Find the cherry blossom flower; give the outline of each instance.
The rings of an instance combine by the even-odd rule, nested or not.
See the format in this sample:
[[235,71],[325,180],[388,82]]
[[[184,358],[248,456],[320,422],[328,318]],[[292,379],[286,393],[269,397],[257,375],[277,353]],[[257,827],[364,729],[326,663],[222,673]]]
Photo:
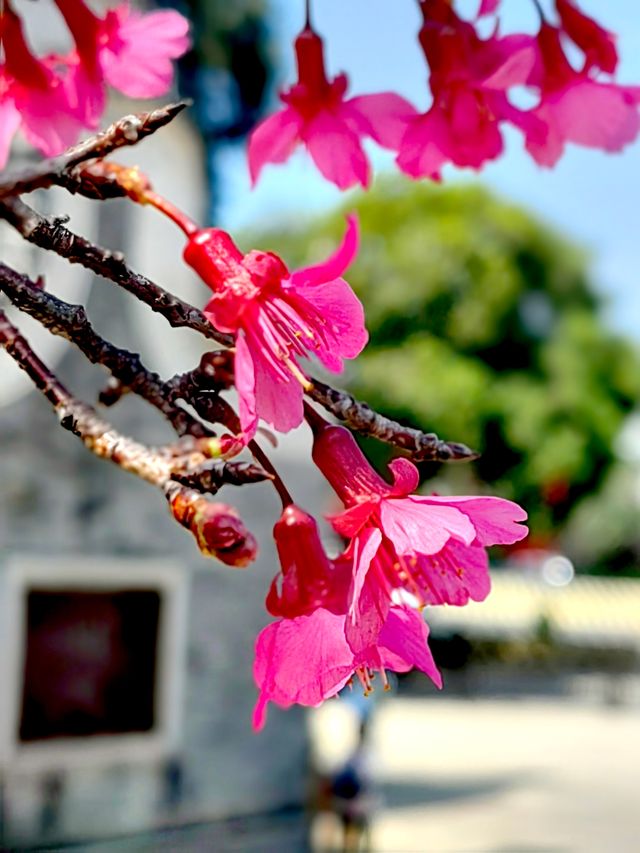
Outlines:
[[353,561],[353,574],[349,596],[349,621],[346,626],[348,643],[355,651],[369,644],[384,622],[395,590],[401,589],[413,596],[419,605],[440,604],[464,605],[471,599],[481,601],[491,589],[485,547],[497,544],[510,545],[526,536],[527,530],[521,523],[527,515],[517,504],[496,497],[484,496],[449,497],[414,495],[419,479],[417,468],[405,458],[394,459],[390,465],[394,484],[388,484],[369,464],[349,431],[343,427],[318,424],[314,419],[312,426],[314,433],[313,459],[345,505],[345,511],[329,519],[336,531],[351,541],[345,555]]
[[345,616],[320,607],[306,615],[274,622],[261,631],[256,642],[254,677],[260,693],[253,716],[254,728],[260,730],[265,723],[267,702],[274,702],[284,708],[297,704],[314,707],[336,694],[356,675],[367,693],[371,691],[373,674],[379,671],[383,685],[387,683],[385,671],[405,672],[415,667],[425,672],[439,688],[443,685],[428,646],[428,628],[420,613],[408,607],[392,606],[374,644],[354,654],[345,637]]
[[288,505],[273,530],[282,569],[272,583],[266,600],[267,608],[271,614],[282,618],[266,627],[257,638],[254,674],[260,693],[254,716],[254,727],[261,728],[265,720],[267,702],[273,701],[285,708],[295,703],[314,706],[337,693],[355,674],[368,693],[371,689],[373,673],[379,670],[383,684],[387,684],[385,668],[402,673],[415,666],[425,672],[440,687],[441,681],[427,645],[428,629],[421,616],[405,606],[393,606],[386,611],[376,633],[365,642],[360,636],[356,648],[349,641],[348,594],[353,569],[351,558],[345,553],[331,561],[324,551],[315,520],[296,505]]
[[397,94],[388,92],[345,99],[348,78],[342,73],[330,82],[326,76],[321,38],[307,26],[295,41],[299,81],[280,96],[286,107],[259,124],[251,134],[248,151],[250,175],[254,185],[266,163],[281,163],[287,160],[297,146],[302,143],[307,149],[316,166],[325,178],[344,190],[356,184],[366,187],[370,181],[370,166],[362,145],[362,138],[368,136],[384,147],[396,150],[408,119],[415,114],[415,109]]
[[11,142],[17,130],[21,129],[28,142],[37,148],[46,156],[54,156],[76,142],[82,125],[71,102],[65,79],[55,73],[49,63],[39,60],[31,53],[24,36],[20,19],[7,4],[0,16],[0,37],[4,50],[4,63],[0,65],[0,168],[4,167],[8,158]]
[[[440,180],[442,167],[450,162],[458,166],[479,169],[486,161],[494,159],[502,153],[504,145],[500,125],[503,121],[513,124],[531,139],[543,134],[544,126],[531,114],[512,105],[507,96],[507,90],[526,81],[535,60],[533,40],[527,35],[495,36],[481,40],[472,24],[459,18],[448,0],[421,0],[424,24],[419,34],[419,39],[431,71],[430,84],[434,103],[427,113],[415,117],[410,121],[401,141],[397,162],[402,171],[415,178],[424,177]],[[493,11],[494,4],[483,4],[481,12]]]
[[540,105],[534,110],[536,116],[547,128],[545,140],[529,138],[525,147],[540,166],[552,167],[560,157],[567,142],[612,152],[619,151],[634,140],[640,131],[638,108],[640,101],[640,87],[619,85],[594,79],[588,71],[595,62],[594,55],[600,57],[597,61],[606,63],[608,59],[602,57],[602,40],[596,53],[590,52],[586,42],[587,60],[583,71],[576,71],[569,62],[562,48],[560,30],[544,22],[537,37],[538,60],[529,79],[530,84],[539,87],[541,95]]
[[239,412],[243,431],[249,438],[254,434],[260,417],[277,430],[285,432],[299,425],[303,417],[303,390],[309,383],[297,360],[314,354],[329,371],[341,372],[344,358],[355,358],[365,346],[367,339],[362,305],[341,276],[356,254],[358,239],[356,219],[350,216],[344,241],[334,255],[319,265],[290,272],[280,258],[273,253],[254,250],[243,256],[226,232],[213,228],[196,231],[189,240],[183,256],[214,292],[203,312],[217,329],[236,336],[235,379],[240,400]]
[[167,92],[173,80],[172,60],[184,54],[189,47],[188,20],[174,10],[162,10],[143,14],[130,8],[127,2],[107,12],[104,18],[97,17],[82,0],[55,0],[75,40],[76,51],[68,60],[72,67],[78,107],[86,124],[91,127],[97,125],[105,106],[105,82],[131,98],[149,98],[161,96]]

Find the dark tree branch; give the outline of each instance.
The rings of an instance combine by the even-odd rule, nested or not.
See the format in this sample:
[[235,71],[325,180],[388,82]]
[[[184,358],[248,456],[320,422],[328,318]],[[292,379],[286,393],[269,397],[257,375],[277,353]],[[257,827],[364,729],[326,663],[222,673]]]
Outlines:
[[443,441],[433,433],[424,433],[418,430],[404,426],[377,413],[365,403],[357,400],[347,392],[335,389],[317,380],[313,380],[313,388],[307,393],[311,399],[318,403],[353,430],[393,445],[410,453],[412,459],[417,462],[426,461],[469,461],[478,458],[478,454],[463,444]]
[[33,351],[27,341],[9,320],[4,312],[0,311],[0,344],[34,383],[52,405],[57,414],[61,426],[76,435],[90,451],[100,458],[108,460],[163,490],[174,480],[199,491],[214,493],[224,484],[242,485],[271,479],[271,475],[257,466],[249,463],[227,463],[208,459],[203,451],[205,445],[188,441],[162,448],[150,448],[118,432],[90,406],[74,397]]
[[83,177],[78,166],[86,161],[104,157],[113,151],[125,146],[132,146],[172,120],[189,104],[184,101],[164,106],[152,111],[126,116],[113,123],[105,130],[81,142],[61,155],[17,171],[5,173],[0,182],[0,198],[12,195],[17,195],[37,189],[57,185],[61,186],[73,193],[81,192],[95,198],[106,197],[88,176]]
[[102,365],[128,389],[142,397],[161,412],[181,435],[187,433],[198,436],[210,435],[211,431],[176,405],[177,399],[171,386],[166,384],[157,374],[147,369],[137,354],[110,344],[96,333],[87,317],[84,306],[68,303],[39,288],[28,278],[0,262],[0,288],[17,308],[32,316],[53,334],[63,337],[79,348],[91,363]]
[[0,202],[0,215],[28,241],[42,248],[52,251],[73,263],[77,263],[114,282],[146,304],[155,312],[165,317],[171,326],[189,328],[225,346],[233,346],[232,337],[218,332],[200,310],[164,290],[144,276],[134,272],[127,265],[121,253],[113,252],[98,246],[68,230],[59,219],[46,219],[18,198],[10,198]]

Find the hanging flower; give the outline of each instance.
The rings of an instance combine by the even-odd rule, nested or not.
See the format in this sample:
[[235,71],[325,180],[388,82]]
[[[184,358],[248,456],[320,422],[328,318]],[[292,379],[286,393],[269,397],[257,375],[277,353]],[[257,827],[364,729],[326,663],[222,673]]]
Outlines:
[[[401,141],[397,162],[400,168],[412,177],[428,177],[439,181],[442,167],[450,162],[458,166],[478,169],[487,161],[497,158],[503,152],[502,123],[511,123],[532,139],[544,135],[544,126],[531,114],[513,106],[506,95],[509,88],[525,83],[535,60],[533,41],[529,36],[519,35],[481,39],[472,24],[459,18],[448,0],[423,0],[420,5],[425,21],[418,38],[431,71],[430,84],[434,102],[427,113],[415,117],[410,121]],[[495,3],[484,3],[480,10],[480,15],[495,11]]]
[[370,166],[362,145],[362,139],[368,136],[384,147],[396,150],[408,120],[416,110],[399,95],[389,92],[346,99],[347,77],[342,73],[330,82],[327,78],[324,64],[322,39],[307,26],[295,41],[299,82],[280,95],[285,107],[258,125],[250,137],[248,154],[251,180],[255,184],[265,163],[284,163],[300,143],[305,146],[322,175],[343,190],[357,184],[367,187],[370,181]]
[[615,153],[636,139],[640,130],[638,107],[640,100],[640,87],[601,82],[591,75],[590,69],[596,61],[612,67],[612,56],[602,56],[604,44],[601,38],[592,52],[586,42],[587,58],[583,71],[576,71],[569,62],[562,47],[560,30],[544,22],[537,36],[538,59],[529,80],[530,84],[540,88],[541,102],[534,111],[535,115],[547,128],[545,140],[531,138],[527,140],[526,148],[537,163],[547,167],[553,166],[561,156],[567,142]]
[[286,709],[295,703],[313,707],[334,696],[355,676],[362,684],[366,693],[372,690],[374,673],[379,672],[382,684],[387,685],[385,669],[403,673],[415,667],[424,672],[440,688],[442,682],[428,646],[428,628],[421,615],[408,607],[392,606],[375,643],[357,653],[352,650],[345,637],[345,616],[320,607],[307,615],[276,621],[262,630],[257,639],[253,676],[260,692],[253,716],[254,728],[260,730],[265,723],[267,703],[271,701]]
[[495,497],[447,497],[414,495],[420,479],[416,467],[404,458],[392,460],[390,467],[394,482],[390,485],[371,467],[349,431],[343,427],[317,424],[314,419],[313,459],[347,508],[329,519],[335,530],[351,542],[344,556],[352,560],[353,570],[349,599],[350,620],[345,627],[351,649],[366,648],[385,621],[394,590],[401,589],[413,596],[419,606],[430,604],[464,605],[471,599],[481,601],[491,589],[485,547],[496,544],[509,545],[525,537],[528,531],[521,523],[527,515],[517,504]]
[[0,15],[0,38],[4,51],[4,63],[0,64],[0,169],[5,166],[13,137],[20,128],[30,144],[36,147],[46,156],[54,156],[76,142],[82,125],[71,101],[66,79],[57,75],[49,63],[40,60],[33,56],[26,42],[20,19],[8,3]]
[[132,98],[149,98],[163,96],[169,89],[173,79],[173,60],[183,55],[189,46],[188,19],[173,10],[163,10],[142,14],[125,3],[107,12],[104,18],[96,16],[82,0],[55,0],[75,40],[76,50],[67,60],[73,69],[73,77],[78,107],[87,126],[96,127],[104,111],[106,96],[105,83]]
[[243,432],[250,437],[254,434],[260,417],[277,430],[285,432],[299,425],[303,418],[303,392],[310,384],[297,360],[314,354],[329,371],[341,372],[344,358],[356,358],[367,342],[362,305],[341,276],[356,255],[358,239],[356,219],[350,216],[343,245],[326,262],[290,273],[280,258],[273,253],[254,250],[243,256],[227,233],[215,228],[199,230],[192,234],[183,256],[214,292],[203,312],[218,330],[236,335],[235,380],[240,399],[239,410]]

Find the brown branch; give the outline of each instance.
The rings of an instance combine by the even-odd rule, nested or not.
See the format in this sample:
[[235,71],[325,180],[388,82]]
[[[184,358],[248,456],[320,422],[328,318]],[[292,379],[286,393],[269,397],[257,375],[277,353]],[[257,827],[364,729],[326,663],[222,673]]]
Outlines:
[[412,459],[417,462],[426,461],[469,461],[478,458],[478,454],[463,444],[443,441],[433,433],[425,433],[413,428],[404,426],[376,412],[365,403],[357,400],[352,395],[314,379],[312,389],[307,393],[310,398],[318,403],[353,430],[393,445],[410,453]]
[[42,248],[52,251],[73,263],[77,263],[99,275],[114,282],[146,304],[155,312],[160,314],[174,327],[187,327],[225,346],[233,346],[233,337],[218,332],[200,310],[163,289],[146,277],[135,272],[128,267],[121,253],[111,251],[96,245],[66,228],[62,220],[45,218],[18,198],[10,198],[0,202],[0,215],[28,241]]
[[165,415],[174,426],[184,428],[186,419],[190,420],[186,427],[201,428],[199,423],[190,418],[186,412],[177,408],[172,400],[167,399],[165,385],[159,376],[145,367],[137,354],[110,344],[94,331],[83,306],[66,302],[41,289],[27,277],[0,262],[0,289],[16,307],[34,318],[52,333],[66,339],[79,348],[91,363],[102,365],[133,392],[141,396]]
[[34,383],[52,405],[62,427],[77,436],[90,451],[100,458],[111,461],[123,469],[166,491],[172,479],[197,490],[213,493],[225,484],[241,485],[271,479],[271,475],[257,466],[247,463],[230,463],[208,459],[206,453],[206,442],[186,442],[159,448],[150,448],[118,432],[90,406],[74,397],[34,352],[27,341],[9,320],[4,312],[0,310],[0,344]]
[[89,178],[81,176],[78,166],[86,161],[104,157],[113,151],[125,146],[133,145],[171,121],[187,106],[187,101],[167,105],[152,111],[125,116],[112,124],[105,130],[88,138],[57,157],[5,174],[0,181],[0,198],[32,191],[36,189],[59,185],[74,193],[81,193],[96,198],[105,198],[99,187]]

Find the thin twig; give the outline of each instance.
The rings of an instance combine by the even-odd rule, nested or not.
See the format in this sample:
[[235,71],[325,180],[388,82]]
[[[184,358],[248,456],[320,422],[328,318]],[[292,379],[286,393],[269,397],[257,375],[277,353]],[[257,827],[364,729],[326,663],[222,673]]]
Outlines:
[[478,454],[463,444],[443,441],[433,433],[425,433],[413,428],[404,426],[377,413],[365,403],[357,400],[347,392],[336,389],[317,380],[313,380],[313,388],[308,392],[308,396],[327,410],[353,430],[365,435],[371,436],[409,452],[414,461],[435,461],[439,462],[454,461],[469,461],[478,458]]
[[111,251],[94,244],[66,228],[61,220],[45,218],[18,198],[9,198],[0,202],[0,215],[28,241],[42,248],[52,251],[73,263],[77,263],[114,282],[146,304],[155,312],[160,314],[174,327],[187,327],[224,346],[233,346],[233,337],[218,332],[200,310],[163,289],[146,277],[135,272],[128,267],[121,253]]
[[0,181],[0,198],[19,194],[54,185],[63,186],[72,193],[79,192],[95,197],[104,198],[97,188],[92,191],[90,178],[80,176],[78,165],[92,159],[101,158],[122,147],[133,145],[171,121],[189,104],[185,101],[164,106],[155,110],[126,116],[113,123],[105,130],[88,138],[59,156],[45,160],[35,165],[6,173]]

